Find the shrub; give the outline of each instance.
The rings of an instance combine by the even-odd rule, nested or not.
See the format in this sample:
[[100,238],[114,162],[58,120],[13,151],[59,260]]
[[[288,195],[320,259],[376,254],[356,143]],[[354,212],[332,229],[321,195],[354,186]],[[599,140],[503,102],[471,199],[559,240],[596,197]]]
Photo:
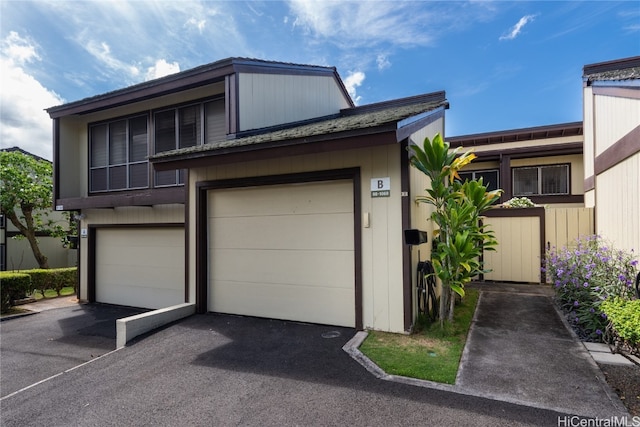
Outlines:
[[602,312],[601,303],[608,298],[615,296],[629,301],[634,295],[633,286],[638,261],[630,254],[616,249],[598,236],[591,236],[576,240],[572,246],[559,251],[551,250],[546,253],[546,269],[547,277],[555,288],[557,301],[581,339],[591,341],[602,341],[602,336],[608,322],[606,314]]
[[22,298],[31,291],[31,280],[28,274],[9,272],[0,272],[0,312],[4,313],[10,309],[14,300]]
[[529,198],[525,197],[514,197],[504,203],[503,204],[504,207],[509,208],[519,208],[536,207],[536,206]]
[[27,274],[31,277],[32,289],[41,293],[43,297],[47,289],[55,290],[59,295],[62,288],[72,285],[77,292],[77,282],[76,267],[71,267],[69,268],[37,269],[19,271],[22,273]]
[[622,341],[623,346],[625,344],[631,347],[636,354],[640,349],[640,300],[624,300],[620,298],[612,298],[605,301],[601,304],[602,311],[606,314],[613,332],[613,341]]

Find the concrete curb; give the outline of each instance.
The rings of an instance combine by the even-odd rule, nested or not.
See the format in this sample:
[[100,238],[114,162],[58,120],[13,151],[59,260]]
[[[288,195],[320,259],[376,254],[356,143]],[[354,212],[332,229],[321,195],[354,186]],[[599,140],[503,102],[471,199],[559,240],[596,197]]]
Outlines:
[[184,303],[173,306],[139,314],[116,320],[116,348],[119,349],[126,346],[129,341],[138,336],[178,320],[195,314],[195,303]]

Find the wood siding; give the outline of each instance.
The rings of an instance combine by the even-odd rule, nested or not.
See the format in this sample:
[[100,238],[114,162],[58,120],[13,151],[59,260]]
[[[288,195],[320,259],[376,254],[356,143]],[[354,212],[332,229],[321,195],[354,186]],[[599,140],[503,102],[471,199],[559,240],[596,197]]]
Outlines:
[[549,208],[545,210],[545,234],[546,248],[562,248],[570,245],[578,238],[594,234],[595,227],[594,218],[594,212],[593,208]]
[[[329,152],[317,154],[241,163],[192,170],[190,188],[194,189],[197,182],[257,176],[278,175],[316,171],[333,170],[359,167],[362,185],[361,192],[361,210],[363,215],[370,215],[370,228],[362,228],[361,246],[363,295],[362,297],[363,327],[396,332],[404,332],[402,284],[403,280],[402,255],[403,251],[400,167],[401,146],[397,144],[392,145],[340,152]],[[370,185],[371,178],[389,177],[391,182],[391,197],[371,198]],[[193,226],[189,232],[191,236],[192,253],[196,253],[195,241],[202,236],[195,236],[195,194],[190,194],[191,217]],[[190,295],[195,295],[195,259],[190,263]]]
[[301,76],[269,74],[240,73],[238,86],[239,130],[244,131],[311,119],[339,113],[340,109],[349,107],[348,101],[343,94],[333,77],[325,76]]

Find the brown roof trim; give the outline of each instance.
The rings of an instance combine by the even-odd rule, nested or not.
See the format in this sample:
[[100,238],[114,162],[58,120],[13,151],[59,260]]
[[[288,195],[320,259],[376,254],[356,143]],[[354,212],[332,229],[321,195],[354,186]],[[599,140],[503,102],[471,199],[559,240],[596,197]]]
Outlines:
[[629,68],[640,67],[640,56],[634,56],[636,57],[631,57],[608,61],[584,65],[583,70],[583,75],[589,75],[593,74],[620,70]]
[[[417,97],[412,98],[413,103],[405,99],[383,104],[387,108],[377,107],[371,110],[361,109],[361,114],[344,114],[338,117],[328,117],[309,123],[290,127],[273,131],[269,130],[259,134],[245,137],[215,142],[210,144],[162,153],[151,156],[150,160],[158,170],[165,170],[184,167],[191,160],[224,156],[229,156],[256,151],[263,152],[267,149],[282,149],[289,147],[310,145],[321,143],[339,150],[352,146],[352,139],[360,140],[364,137],[371,139],[371,144],[378,145],[382,134],[386,144],[398,143],[406,131],[413,131],[416,122],[423,125],[432,119],[432,113],[437,119],[443,111],[447,101],[425,102],[416,102],[425,99],[433,99],[427,95],[425,98]],[[290,149],[287,150],[298,152],[315,149],[315,147]],[[340,141],[344,148],[336,147],[333,141]],[[405,119],[409,121],[405,126],[399,127]],[[362,142],[357,142],[360,147],[365,146]],[[415,124],[411,119],[415,117]]]
[[637,141],[640,141],[640,124],[605,150],[595,158],[594,164],[595,174],[598,175],[604,172],[625,160],[640,152],[640,146]]
[[583,135],[583,123],[580,121],[559,124],[516,129],[466,135],[446,138],[452,148],[462,146],[466,147],[496,144],[511,142],[545,139],[560,137]]
[[167,76],[77,101],[46,109],[51,118],[60,117],[75,114],[85,114],[130,103],[157,97],[201,86],[224,80],[225,76],[238,72],[279,73],[284,74],[317,75],[332,75],[338,80],[346,98],[353,105],[351,98],[340,80],[335,67],[331,67],[286,63],[244,58],[229,58]]
[[560,144],[554,144],[543,146],[520,147],[509,149],[500,149],[484,151],[475,151],[474,153],[477,157],[477,161],[497,160],[502,156],[509,156],[513,159],[533,157],[544,157],[564,155],[579,154],[583,153],[583,142],[574,142],[576,143]]
[[446,101],[446,94],[444,90],[436,92],[401,98],[375,103],[340,110],[340,114],[343,116],[352,116],[392,108],[396,108],[419,103],[445,103],[447,109],[450,105]]

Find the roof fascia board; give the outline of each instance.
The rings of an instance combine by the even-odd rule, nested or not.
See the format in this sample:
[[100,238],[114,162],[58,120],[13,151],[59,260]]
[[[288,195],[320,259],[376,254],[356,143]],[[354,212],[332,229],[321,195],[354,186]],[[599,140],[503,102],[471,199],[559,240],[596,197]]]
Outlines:
[[396,139],[398,143],[423,128],[441,118],[444,118],[446,106],[444,105],[437,108],[397,122]]
[[261,160],[279,157],[321,153],[331,151],[337,151],[362,148],[383,145],[397,144],[394,128],[388,126],[381,128],[377,128],[378,132],[356,133],[352,131],[329,135],[320,135],[316,138],[309,138],[293,140],[276,141],[272,143],[265,143],[212,151],[204,151],[157,159],[150,159],[155,169],[159,171],[198,167],[242,162],[253,160]]
[[[583,124],[580,120],[579,122],[573,122],[560,124],[518,129],[465,135],[461,136],[446,138],[452,147],[464,145],[488,145],[499,144],[503,142],[511,142],[531,140],[553,138],[558,136],[549,136],[551,132],[561,132],[560,137],[569,136],[577,136],[583,134]],[[541,134],[542,132],[546,136],[534,137],[534,134]],[[500,139],[503,141],[492,141],[492,139]]]
[[598,63],[588,64],[583,67],[583,74],[587,75],[605,72],[610,71],[614,71],[628,68],[639,67],[640,65],[640,56],[626,58],[603,62]]
[[478,161],[485,161],[493,159],[498,159],[502,156],[509,156],[513,158],[545,157],[562,155],[581,154],[583,153],[583,142],[574,142],[576,143],[556,144],[540,147],[521,147],[508,149],[481,151],[474,151],[474,153],[477,157]]

